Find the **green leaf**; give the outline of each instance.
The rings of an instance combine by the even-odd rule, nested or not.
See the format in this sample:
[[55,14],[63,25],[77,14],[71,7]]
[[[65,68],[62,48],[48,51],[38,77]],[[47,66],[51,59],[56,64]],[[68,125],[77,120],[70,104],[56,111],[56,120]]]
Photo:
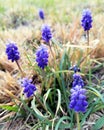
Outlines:
[[59,89],[57,89],[58,95],[58,101],[56,111],[55,115],[57,115],[57,113],[60,107],[61,103],[61,93]]
[[101,99],[101,100],[104,104],[104,98],[103,97],[99,92],[99,91],[94,88],[88,86],[87,89],[88,87],[90,92],[91,92]]
[[[60,127],[61,126],[62,129],[63,130],[62,125],[63,123],[62,122],[63,122],[63,120],[70,120],[70,118],[68,116],[65,116],[59,119],[59,121],[57,123],[55,128],[55,130],[59,130]],[[68,124],[68,125],[67,124],[64,124],[63,126],[64,126],[64,128],[70,128],[71,127],[71,124]],[[64,125],[66,125],[64,126]],[[66,127],[65,127],[66,126]]]
[[49,125],[46,125],[46,126],[45,130],[49,130]]
[[[58,93],[58,98],[56,110],[55,116],[56,116],[59,109],[61,105],[61,93],[59,89],[56,89],[56,90]],[[51,87],[51,90],[50,88],[44,96],[44,105],[47,106],[46,101],[47,100],[50,93],[53,89]]]
[[48,90],[44,96],[44,104],[46,107],[46,100],[47,100],[50,93],[52,89],[51,87],[49,90],[48,88]]
[[104,116],[102,116],[102,117],[98,119],[95,123],[95,124],[92,129],[93,130],[98,130],[102,127],[104,126]]
[[[65,100],[66,105],[68,112],[71,117],[71,120],[73,120],[73,116],[71,115],[73,115],[69,109],[68,105],[69,101],[67,96],[66,93],[66,85],[63,74],[61,72],[60,76],[61,74],[60,79],[61,77],[61,89],[62,87],[63,96]],[[60,64],[60,70],[63,70],[64,69],[63,66],[66,66],[65,60],[67,56],[66,55],[66,49],[64,49],[64,53],[61,59]],[[67,65],[70,67],[69,65],[71,64]],[[68,58],[67,57],[67,59],[68,59]],[[69,61],[68,60],[68,62],[69,62]]]
[[0,107],[0,108],[10,111],[18,112],[19,107],[18,106],[14,106],[5,105],[1,106]]
[[98,104],[98,106],[94,108],[93,112],[95,112],[99,110],[104,109],[104,104]]
[[82,119],[81,124],[82,125],[86,119],[90,114],[93,108],[93,106],[90,108],[89,109],[84,115]]
[[35,97],[34,97],[31,103],[31,106],[34,111],[40,120],[44,120],[48,118],[50,115],[44,116],[37,108],[35,102]]

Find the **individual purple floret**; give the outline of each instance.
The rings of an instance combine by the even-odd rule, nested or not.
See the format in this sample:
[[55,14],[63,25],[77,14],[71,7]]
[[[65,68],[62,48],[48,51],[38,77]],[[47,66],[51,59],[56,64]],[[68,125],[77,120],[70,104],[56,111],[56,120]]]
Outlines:
[[84,82],[81,76],[77,73],[76,73],[74,74],[73,75],[73,81],[72,86],[75,87],[78,85],[79,86],[84,87]]
[[32,82],[32,80],[27,78],[23,78],[23,79],[21,83],[22,87],[24,87],[23,93],[24,92],[26,95],[28,99],[29,97],[33,96],[33,95],[36,90],[36,86],[30,82]]
[[91,11],[88,9],[84,9],[86,10],[83,10],[81,22],[81,24],[84,29],[84,31],[86,31],[90,30],[91,27],[92,29],[92,18]]
[[37,49],[36,54],[36,61],[39,67],[43,69],[48,65],[48,58],[49,56],[47,47],[44,45],[42,45]]
[[40,19],[44,20],[45,16],[44,18],[44,12],[41,8],[39,11],[39,15]]
[[75,112],[83,112],[81,113],[85,112],[88,105],[88,102],[86,101],[86,97],[85,93],[86,95],[86,90],[84,89],[82,89],[82,87],[77,85],[77,86],[71,89],[71,97],[70,101],[71,99],[69,106],[70,109],[74,109]]
[[43,25],[41,30],[42,34],[42,39],[47,43],[49,43],[50,39],[51,41],[52,35],[51,30],[49,26],[47,25]]
[[20,59],[20,54],[18,50],[18,48],[14,42],[9,42],[6,46],[6,53],[8,57],[8,60],[11,60],[12,62],[16,61]]

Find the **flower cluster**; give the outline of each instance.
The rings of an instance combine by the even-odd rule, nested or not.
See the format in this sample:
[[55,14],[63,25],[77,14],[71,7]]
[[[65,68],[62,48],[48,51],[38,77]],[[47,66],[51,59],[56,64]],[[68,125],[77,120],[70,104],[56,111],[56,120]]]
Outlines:
[[85,89],[82,89],[82,87],[77,85],[77,86],[71,89],[71,100],[69,106],[70,109],[74,109],[75,112],[85,112],[88,105],[88,102],[86,100],[86,95],[85,97],[86,91]]
[[46,46],[44,45],[42,45],[37,49],[36,54],[36,61],[39,67],[43,69],[46,67],[48,63],[48,59],[49,55],[48,54],[48,50]]
[[44,20],[44,12],[41,8],[39,11],[39,15],[40,19]]
[[73,81],[72,86],[75,87],[78,85],[79,86],[84,87],[84,82],[81,76],[77,73],[76,73],[74,74],[73,75]]
[[92,29],[92,20],[91,11],[89,9],[85,9],[83,12],[81,22],[81,24],[84,29],[84,31],[86,31],[90,30],[91,27]]
[[27,78],[23,78],[22,83],[21,84],[23,88],[24,86],[24,91],[23,91],[26,95],[28,98],[32,96],[34,93],[35,90],[36,92],[36,86],[30,82],[32,82],[32,80]]
[[6,53],[8,57],[8,60],[11,60],[12,62],[16,61],[20,59],[20,54],[18,50],[18,48],[14,42],[11,42],[7,44],[6,47]]
[[50,39],[51,41],[52,35],[51,30],[49,26],[47,25],[43,25],[41,30],[42,34],[42,39],[47,43],[49,43]]

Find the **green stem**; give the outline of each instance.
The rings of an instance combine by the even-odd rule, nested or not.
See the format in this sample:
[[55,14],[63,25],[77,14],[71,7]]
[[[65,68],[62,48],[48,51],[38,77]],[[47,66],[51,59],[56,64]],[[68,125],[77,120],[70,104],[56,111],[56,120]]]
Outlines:
[[77,126],[78,130],[81,130],[80,127],[79,115],[79,113],[76,113],[76,114]]
[[86,32],[87,38],[87,46],[88,44],[87,52],[87,56],[89,53],[89,31]]
[[[90,56],[88,55],[89,53],[89,31],[87,31],[87,39],[88,49],[87,50],[88,60],[89,62]],[[89,81],[91,84],[91,73],[90,62],[88,63],[89,75]]]
[[87,43],[89,47],[89,31],[87,31]]

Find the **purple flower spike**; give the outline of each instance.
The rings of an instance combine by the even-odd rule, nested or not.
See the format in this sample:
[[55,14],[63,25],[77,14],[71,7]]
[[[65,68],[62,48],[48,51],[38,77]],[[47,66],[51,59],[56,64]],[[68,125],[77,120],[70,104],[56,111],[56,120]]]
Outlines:
[[52,35],[50,27],[47,25],[43,25],[41,30],[42,34],[42,38],[46,43],[50,43],[48,42],[52,39]]
[[44,45],[42,45],[37,49],[36,54],[36,61],[39,67],[43,69],[48,65],[48,58],[49,56],[47,47]]
[[45,16],[44,18],[44,12],[41,8],[39,11],[39,15],[40,19],[44,20]]
[[84,31],[86,31],[90,30],[91,27],[92,29],[92,20],[93,22],[91,12],[89,9],[84,9],[86,10],[83,10],[81,22],[81,24],[84,29]]
[[23,78],[22,83],[21,84],[23,88],[24,86],[24,91],[22,91],[26,94],[27,98],[32,97],[30,96],[34,96],[33,95],[36,90],[36,86],[30,82],[32,82],[32,80],[27,78]]
[[8,57],[8,60],[11,60],[12,62],[16,61],[20,59],[20,54],[18,50],[18,48],[14,42],[9,42],[6,46],[6,53]]
[[73,75],[73,81],[72,86],[75,87],[78,85],[79,86],[84,87],[84,82],[81,76],[77,73],[76,73],[74,74]]
[[88,102],[86,101],[86,97],[85,93],[86,95],[86,90],[84,89],[82,89],[82,87],[77,85],[77,86],[71,89],[71,100],[69,106],[70,109],[74,109],[75,112],[83,112],[81,113],[85,112],[88,105]]

